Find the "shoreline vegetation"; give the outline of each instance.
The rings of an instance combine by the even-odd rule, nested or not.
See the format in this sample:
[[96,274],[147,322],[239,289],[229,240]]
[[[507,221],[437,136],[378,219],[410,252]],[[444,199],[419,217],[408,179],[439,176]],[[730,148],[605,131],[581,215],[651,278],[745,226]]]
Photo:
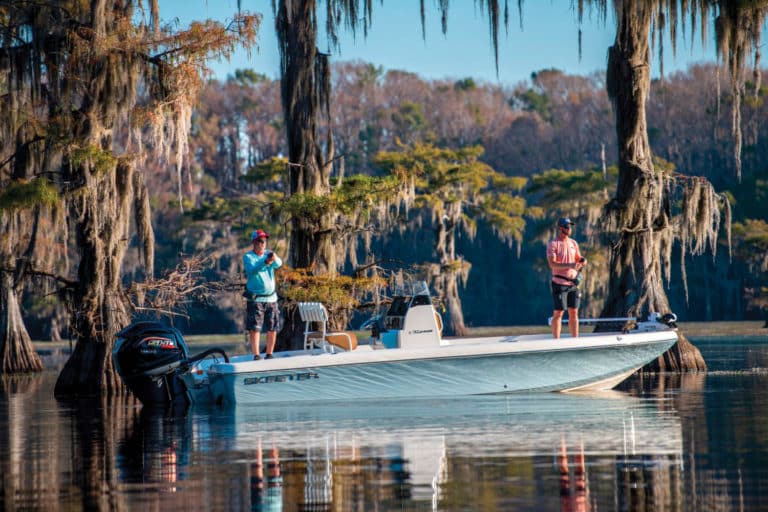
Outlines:
[[[724,321],[702,322],[679,322],[678,324],[683,333],[690,337],[713,336],[763,336],[768,338],[768,328],[763,327],[766,321],[758,320],[756,321]],[[469,328],[468,337],[515,335],[549,333],[549,327],[545,325],[533,325],[529,326],[494,326]],[[211,345],[233,346],[243,346],[244,333],[235,334],[212,334],[183,336],[189,346]],[[35,340],[33,344],[37,351],[69,346],[69,341],[55,342]],[[355,331],[362,343],[365,343],[369,335],[368,331]],[[582,328],[582,332],[589,332],[592,327]]]

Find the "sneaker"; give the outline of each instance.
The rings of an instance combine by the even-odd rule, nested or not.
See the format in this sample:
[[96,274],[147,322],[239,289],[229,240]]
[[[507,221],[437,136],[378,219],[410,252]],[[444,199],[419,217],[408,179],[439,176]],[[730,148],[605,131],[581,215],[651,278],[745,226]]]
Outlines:
[[253,360],[260,360],[261,358],[259,354],[255,354],[257,355],[254,355]]
[[273,357],[273,355],[271,354],[266,354],[265,357],[265,359],[272,359]]

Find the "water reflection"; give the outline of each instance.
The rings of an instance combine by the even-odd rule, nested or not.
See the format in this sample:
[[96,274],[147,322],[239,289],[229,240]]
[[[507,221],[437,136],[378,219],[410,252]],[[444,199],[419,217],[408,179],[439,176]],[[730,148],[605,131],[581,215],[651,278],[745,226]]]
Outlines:
[[578,451],[573,457],[573,473],[571,476],[571,464],[569,464],[569,456],[564,437],[561,442],[561,448],[558,461],[560,476],[560,488],[561,508],[562,512],[587,512],[593,509],[593,505],[590,501],[589,485],[587,477],[584,450],[583,444],[579,447]]
[[120,481],[127,484],[152,484],[157,491],[176,492],[175,482],[188,478],[187,470],[189,453],[189,434],[191,427],[191,417],[145,408],[131,421],[126,437],[118,443],[119,467]]
[[[224,454],[244,454],[255,449],[260,453],[262,444],[280,448],[286,493],[292,493],[290,502],[302,509],[329,509],[356,510],[354,502],[362,500],[365,509],[378,503],[400,504],[406,501],[428,503],[434,508],[472,500],[472,479],[480,489],[490,483],[481,474],[504,466],[525,473],[531,482],[551,480],[562,471],[565,445],[577,447],[581,467],[586,458],[611,467],[610,473],[626,474],[628,467],[641,467],[650,472],[669,471],[670,467],[682,468],[683,441],[680,419],[674,412],[659,410],[655,401],[641,400],[619,392],[594,395],[543,395],[467,397],[450,400],[386,401],[324,404],[316,406],[264,406],[200,412],[195,410],[193,423],[202,428],[200,439],[217,438],[210,446]],[[485,494],[503,502],[504,488],[486,489]],[[555,499],[561,492],[554,487],[544,499]],[[574,475],[577,487],[585,477],[585,473]],[[618,497],[611,492],[611,503]]]
[[266,460],[263,455],[262,440],[258,439],[255,460],[250,466],[250,490],[251,510],[257,511],[273,511],[282,510],[283,499],[282,494],[282,479],[280,466],[279,449],[276,444],[272,443]]
[[766,371],[734,372],[720,369],[706,374],[649,377],[631,382],[627,391],[593,395],[546,394],[455,398],[448,400],[354,402],[317,405],[194,409],[183,415],[145,409],[131,400],[60,403],[52,399],[56,373],[0,380],[0,497],[4,510],[28,509],[65,510],[163,509],[216,510],[591,510],[762,510],[768,499],[768,398],[764,392],[768,380]]
[[[595,395],[542,395],[466,397],[449,400],[336,403],[319,406],[279,406],[198,410],[182,415],[142,408],[133,401],[57,403],[47,396],[45,383],[33,378],[4,385],[1,406],[7,414],[0,424],[0,458],[3,464],[3,501],[7,508],[92,509],[185,507],[189,508],[257,510],[380,510],[408,508],[504,508],[507,500],[541,504],[562,499],[563,467],[574,468],[572,500],[562,502],[563,510],[588,510],[587,505],[623,501],[622,491],[616,491],[627,468],[639,466],[653,474],[682,466],[682,439],[680,418],[657,400],[649,401],[618,393]],[[588,484],[599,491],[591,502],[579,493]],[[574,462],[568,462],[567,448],[579,447]],[[606,475],[614,475],[614,482],[606,486]]]

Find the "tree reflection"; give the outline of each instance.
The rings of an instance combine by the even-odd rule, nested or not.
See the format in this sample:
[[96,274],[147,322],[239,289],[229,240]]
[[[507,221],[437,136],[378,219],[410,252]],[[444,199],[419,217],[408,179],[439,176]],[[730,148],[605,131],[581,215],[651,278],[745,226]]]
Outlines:
[[132,397],[123,395],[108,399],[104,397],[89,399],[81,399],[64,402],[69,408],[61,410],[64,422],[71,422],[71,431],[74,436],[68,470],[72,476],[71,486],[78,491],[73,494],[80,497],[80,504],[83,510],[110,510],[125,508],[124,497],[119,491],[118,457],[117,448],[121,439],[125,438],[126,432],[139,410],[138,402]]
[[31,397],[38,393],[43,380],[43,374],[0,375],[0,418],[4,418],[0,422],[0,501],[3,505],[3,510],[12,510],[29,508],[39,503],[45,508],[55,504],[55,493],[47,492],[39,487],[41,480],[50,482],[50,486],[55,488],[56,472],[46,472],[44,467],[34,458],[28,457],[28,451],[35,445],[29,442],[29,417],[35,414],[38,405]]

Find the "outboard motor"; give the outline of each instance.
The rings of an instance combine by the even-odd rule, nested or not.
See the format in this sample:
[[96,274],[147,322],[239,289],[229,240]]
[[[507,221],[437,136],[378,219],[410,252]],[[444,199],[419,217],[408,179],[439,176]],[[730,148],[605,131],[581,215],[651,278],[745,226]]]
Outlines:
[[177,398],[185,396],[185,390],[182,382],[174,376],[180,366],[188,359],[188,348],[180,332],[175,328],[156,322],[145,321],[132,324],[118,333],[113,353],[113,358],[118,372],[128,388],[145,404],[167,404],[175,402]]
[[188,404],[185,385],[178,375],[188,369],[191,364],[215,352],[221,353],[228,362],[228,356],[220,349],[214,348],[190,358],[187,345],[179,331],[175,328],[152,321],[140,321],[130,325],[118,333],[113,352],[113,358],[117,371],[127,386],[139,399],[145,405],[171,405]]

